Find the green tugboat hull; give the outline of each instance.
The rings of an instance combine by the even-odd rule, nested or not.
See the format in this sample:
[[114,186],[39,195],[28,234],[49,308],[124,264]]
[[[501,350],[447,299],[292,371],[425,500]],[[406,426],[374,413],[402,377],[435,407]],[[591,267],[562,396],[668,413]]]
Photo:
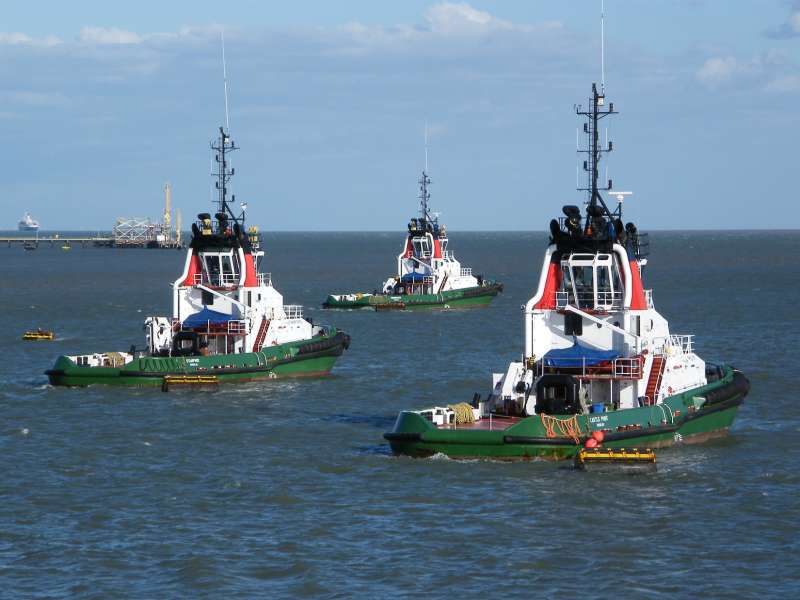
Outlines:
[[502,284],[494,283],[487,283],[480,286],[455,290],[451,290],[436,294],[391,295],[358,293],[328,297],[322,306],[329,309],[357,309],[392,310],[419,310],[480,307],[487,306],[497,294],[501,292],[503,288]]
[[[719,381],[667,398],[663,404],[574,417],[580,430],[578,437],[549,436],[543,418],[539,416],[525,417],[508,426],[502,424],[493,429],[484,416],[481,429],[468,425],[437,428],[417,412],[405,411],[399,415],[392,432],[384,434],[394,454],[421,457],[442,454],[455,459],[470,459],[483,458],[501,460],[545,459],[558,460],[572,459],[577,451],[593,431],[602,430],[605,435],[604,446],[611,448],[663,448],[679,443],[698,443],[726,435],[733,423],[740,405],[749,391],[749,382],[740,372],[727,368],[724,376]],[[554,417],[568,420],[569,415]]]
[[62,356],[57,359],[52,369],[45,371],[52,386],[72,386],[105,385],[147,387],[161,387],[169,376],[211,376],[217,383],[238,383],[252,381],[283,378],[321,376],[329,373],[337,359],[349,345],[350,337],[341,331],[329,337],[288,343],[265,348],[258,352],[204,356],[170,357],[140,357],[120,367],[79,366],[68,356]]

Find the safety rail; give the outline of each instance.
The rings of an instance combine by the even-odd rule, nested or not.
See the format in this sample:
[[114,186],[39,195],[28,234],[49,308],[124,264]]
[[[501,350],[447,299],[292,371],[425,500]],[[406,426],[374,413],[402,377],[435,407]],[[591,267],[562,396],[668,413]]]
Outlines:
[[618,378],[633,379],[641,379],[642,375],[642,359],[638,357],[624,357],[618,358],[613,361],[613,375]]
[[215,275],[212,279],[212,282],[217,281],[219,285],[227,287],[228,286],[234,286],[238,284],[239,280],[239,275],[232,273],[223,273]]
[[654,308],[653,294],[653,290],[651,289],[645,289],[644,292],[646,304],[647,308]]
[[673,335],[655,338],[651,341],[651,346],[653,354],[685,354],[693,352],[693,341],[694,335],[691,334],[687,335]]
[[421,254],[421,258],[428,259],[430,259],[432,255],[433,254],[429,251],[423,251],[419,254]]
[[[556,368],[560,371],[564,370],[576,377],[588,379],[617,379],[638,380],[643,376],[643,359],[640,355],[631,357],[620,357],[607,362],[596,364],[588,365],[585,357],[562,361],[566,363]],[[545,374],[546,370],[555,368],[546,366],[543,361],[537,361],[534,370],[534,378]],[[574,372],[577,368],[580,372]]]
[[258,273],[257,276],[259,286],[272,286],[271,273]]
[[443,252],[443,258],[446,260],[451,260],[455,259],[453,251],[447,250]]
[[468,276],[472,276],[472,268],[470,267],[461,267],[460,272],[460,276],[464,277]]
[[239,275],[232,273],[213,273],[210,277],[206,277],[201,273],[195,273],[193,276],[193,285],[201,285],[205,283],[213,287],[229,287],[236,286],[239,281]]
[[559,310],[565,308],[569,305],[582,309],[621,309],[623,302],[622,292],[614,291],[598,291],[596,302],[594,293],[589,291],[577,293],[577,302],[576,304],[575,294],[569,291],[555,291],[556,306]]
[[434,278],[431,276],[424,276],[423,279],[423,285],[426,286],[432,286],[434,282]]
[[233,320],[229,321],[228,320],[227,329],[228,334],[233,335],[245,335],[247,332],[247,322],[244,320]]
[[303,318],[303,305],[283,305],[283,310],[286,318],[288,319]]

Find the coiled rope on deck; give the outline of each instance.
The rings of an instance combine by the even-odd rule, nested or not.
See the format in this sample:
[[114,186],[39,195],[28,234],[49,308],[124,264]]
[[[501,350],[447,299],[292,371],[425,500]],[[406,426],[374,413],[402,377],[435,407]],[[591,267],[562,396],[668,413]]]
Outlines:
[[545,429],[546,437],[550,438],[561,437],[571,438],[576,444],[580,444],[580,438],[583,434],[576,414],[566,418],[561,418],[540,413],[541,422]]
[[455,404],[447,405],[447,408],[453,411],[455,415],[455,424],[470,423],[475,422],[475,419],[472,406],[465,402]]

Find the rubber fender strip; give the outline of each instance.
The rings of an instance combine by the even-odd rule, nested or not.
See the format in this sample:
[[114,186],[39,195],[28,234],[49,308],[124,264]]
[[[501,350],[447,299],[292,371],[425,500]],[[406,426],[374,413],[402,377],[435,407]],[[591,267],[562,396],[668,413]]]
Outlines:
[[519,436],[507,435],[503,437],[503,442],[507,444],[547,445],[552,446],[575,446],[575,442],[570,438],[553,438],[526,436]]
[[410,442],[416,442],[421,441],[421,434],[413,432],[391,432],[383,434],[383,436],[387,441]]
[[619,431],[614,431],[605,434],[604,441],[617,441],[661,434],[673,433],[679,429],[682,421],[674,424],[655,426],[645,428]]
[[740,395],[743,397],[749,393],[750,387],[750,383],[744,375],[735,370],[732,382],[718,388],[710,391],[703,395],[706,400],[706,405],[712,405],[726,401],[736,396]]

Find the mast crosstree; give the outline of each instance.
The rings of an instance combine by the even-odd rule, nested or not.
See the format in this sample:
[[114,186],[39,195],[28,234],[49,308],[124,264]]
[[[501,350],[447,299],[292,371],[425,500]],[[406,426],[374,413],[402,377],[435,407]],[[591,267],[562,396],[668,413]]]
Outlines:
[[598,184],[599,174],[599,164],[603,155],[613,151],[613,142],[607,141],[606,146],[601,146],[599,138],[599,121],[607,116],[618,114],[611,102],[605,108],[605,94],[598,92],[596,84],[592,83],[591,109],[585,111],[581,105],[575,105],[576,114],[586,118],[583,130],[588,139],[588,148],[578,148],[578,153],[587,155],[587,159],[583,161],[583,168],[588,176],[587,186],[577,189],[588,193],[588,206],[587,211],[591,214],[598,212],[598,204],[601,212],[609,218],[615,216],[609,209],[599,191],[610,191],[612,187],[612,180],[608,179],[606,186],[601,188]]

